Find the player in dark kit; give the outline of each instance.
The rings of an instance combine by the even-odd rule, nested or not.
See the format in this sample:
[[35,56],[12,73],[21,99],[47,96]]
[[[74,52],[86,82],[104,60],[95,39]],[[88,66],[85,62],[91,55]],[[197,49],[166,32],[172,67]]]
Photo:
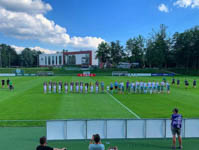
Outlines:
[[2,88],[4,88],[5,82],[4,78],[2,81]]
[[9,81],[9,77],[6,82],[7,82],[7,87],[9,87],[10,79]]
[[185,81],[185,88],[187,89],[189,85],[188,81],[186,79]]
[[126,92],[129,92],[130,90],[130,84],[129,79],[126,83]]
[[180,80],[178,78],[177,83],[178,88],[180,85]]
[[194,80],[193,83],[193,88],[196,88],[196,80]]
[[175,83],[175,78],[173,78],[172,81],[172,85],[176,84]]

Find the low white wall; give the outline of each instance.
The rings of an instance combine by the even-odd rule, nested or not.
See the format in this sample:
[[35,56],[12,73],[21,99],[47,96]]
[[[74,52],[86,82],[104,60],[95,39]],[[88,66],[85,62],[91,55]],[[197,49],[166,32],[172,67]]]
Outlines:
[[[104,139],[120,139],[143,138],[170,138],[172,137],[171,130],[171,121],[167,119],[143,119],[137,120],[139,119],[130,120],[126,119],[116,120],[111,119],[109,120],[67,120],[47,121],[46,125],[47,133],[47,140],[68,140],[77,139],[75,140],[82,139],[89,139],[93,136],[92,135],[97,133],[100,134],[101,138]],[[195,137],[199,137],[199,119],[185,119],[183,120],[182,131],[182,137],[187,138]]]

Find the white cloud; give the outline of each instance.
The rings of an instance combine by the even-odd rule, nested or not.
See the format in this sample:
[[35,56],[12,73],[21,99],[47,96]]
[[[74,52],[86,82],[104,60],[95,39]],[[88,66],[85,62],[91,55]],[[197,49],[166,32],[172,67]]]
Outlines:
[[163,12],[168,13],[169,11],[168,7],[164,4],[160,4],[158,7],[159,11]]
[[19,0],[10,0],[8,3],[7,0],[0,0],[0,32],[4,33],[5,35],[20,39],[29,40],[35,40],[46,43],[63,46],[67,48],[68,47],[75,49],[97,49],[98,44],[105,40],[101,39],[103,38],[93,37],[88,36],[86,37],[75,37],[77,36],[72,37],[68,34],[66,28],[60,26],[53,21],[46,18],[43,13],[48,11],[52,9],[50,5],[45,3],[40,0]]
[[45,3],[40,0],[0,0],[0,6],[1,6],[6,9],[10,11],[19,12],[24,12],[34,14],[42,13],[46,13],[48,11],[52,10],[52,8],[50,4]]
[[[28,47],[32,50],[40,51],[47,54],[52,54],[57,52],[59,51],[53,50],[45,49],[38,46],[34,47]],[[15,45],[11,45],[11,47],[13,47],[16,51],[19,55],[25,48],[26,47],[20,47]]]
[[194,8],[198,7],[199,9],[199,0],[176,0],[178,1],[174,2],[174,6],[182,7],[185,8],[189,7]]

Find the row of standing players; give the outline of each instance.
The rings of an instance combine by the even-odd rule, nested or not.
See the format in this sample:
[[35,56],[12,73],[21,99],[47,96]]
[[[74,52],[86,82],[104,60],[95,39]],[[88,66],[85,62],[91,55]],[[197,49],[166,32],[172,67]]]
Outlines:
[[[180,81],[181,80],[177,79],[177,84],[176,82],[174,77],[172,80],[172,85],[178,84],[177,85],[179,88],[180,85]],[[188,88],[189,86],[189,81],[186,79],[185,78],[184,85],[185,83],[185,88]],[[193,80],[193,87],[196,88],[196,84],[197,84],[196,80]]]
[[7,80],[2,79],[1,82],[2,89],[3,87],[4,89],[7,84],[7,88],[9,88],[11,90],[15,89],[14,88],[12,81],[8,78]]
[[[126,87],[124,86],[124,82],[120,82],[114,81],[116,82],[112,83],[106,87],[107,91],[113,93],[113,89],[115,93],[124,93],[125,90],[125,88],[127,93],[151,93],[149,94],[156,93],[164,93],[166,86],[166,92],[169,93],[170,93],[170,84],[167,82],[166,81],[158,82],[152,81],[154,82],[149,81],[149,82],[142,82],[137,81],[135,82],[131,82],[127,81],[126,83]],[[96,94],[97,92],[98,94],[100,89],[102,93],[103,91],[104,93],[105,86],[103,80],[102,82],[96,81],[95,84],[95,88],[94,85],[91,81],[90,83],[86,82],[87,83],[79,82],[71,82],[69,83],[65,82],[64,85],[62,81],[56,82],[54,82],[50,81],[49,83],[45,82],[43,84],[44,93],[48,93],[46,92],[53,93],[61,93],[63,90],[63,85],[65,93],[72,92],[81,93],[85,92],[86,93],[90,92],[93,93],[95,89]]]

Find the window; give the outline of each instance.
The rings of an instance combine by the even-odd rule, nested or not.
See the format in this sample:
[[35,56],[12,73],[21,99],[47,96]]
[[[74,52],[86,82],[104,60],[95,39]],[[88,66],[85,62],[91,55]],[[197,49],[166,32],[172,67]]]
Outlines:
[[45,56],[45,65],[47,65],[47,56]]
[[67,58],[67,65],[75,65],[76,63],[76,56],[74,55],[68,55]]
[[59,56],[59,65],[63,64],[62,63],[62,56]]
[[53,55],[52,57],[52,65],[54,65],[55,64],[54,57]]
[[52,57],[48,56],[48,65],[51,65],[51,58]]
[[89,65],[90,61],[90,55],[89,54],[85,54],[85,55],[86,56],[82,57],[81,62],[83,65]]
[[56,58],[56,66],[58,62],[57,61],[57,55]]

